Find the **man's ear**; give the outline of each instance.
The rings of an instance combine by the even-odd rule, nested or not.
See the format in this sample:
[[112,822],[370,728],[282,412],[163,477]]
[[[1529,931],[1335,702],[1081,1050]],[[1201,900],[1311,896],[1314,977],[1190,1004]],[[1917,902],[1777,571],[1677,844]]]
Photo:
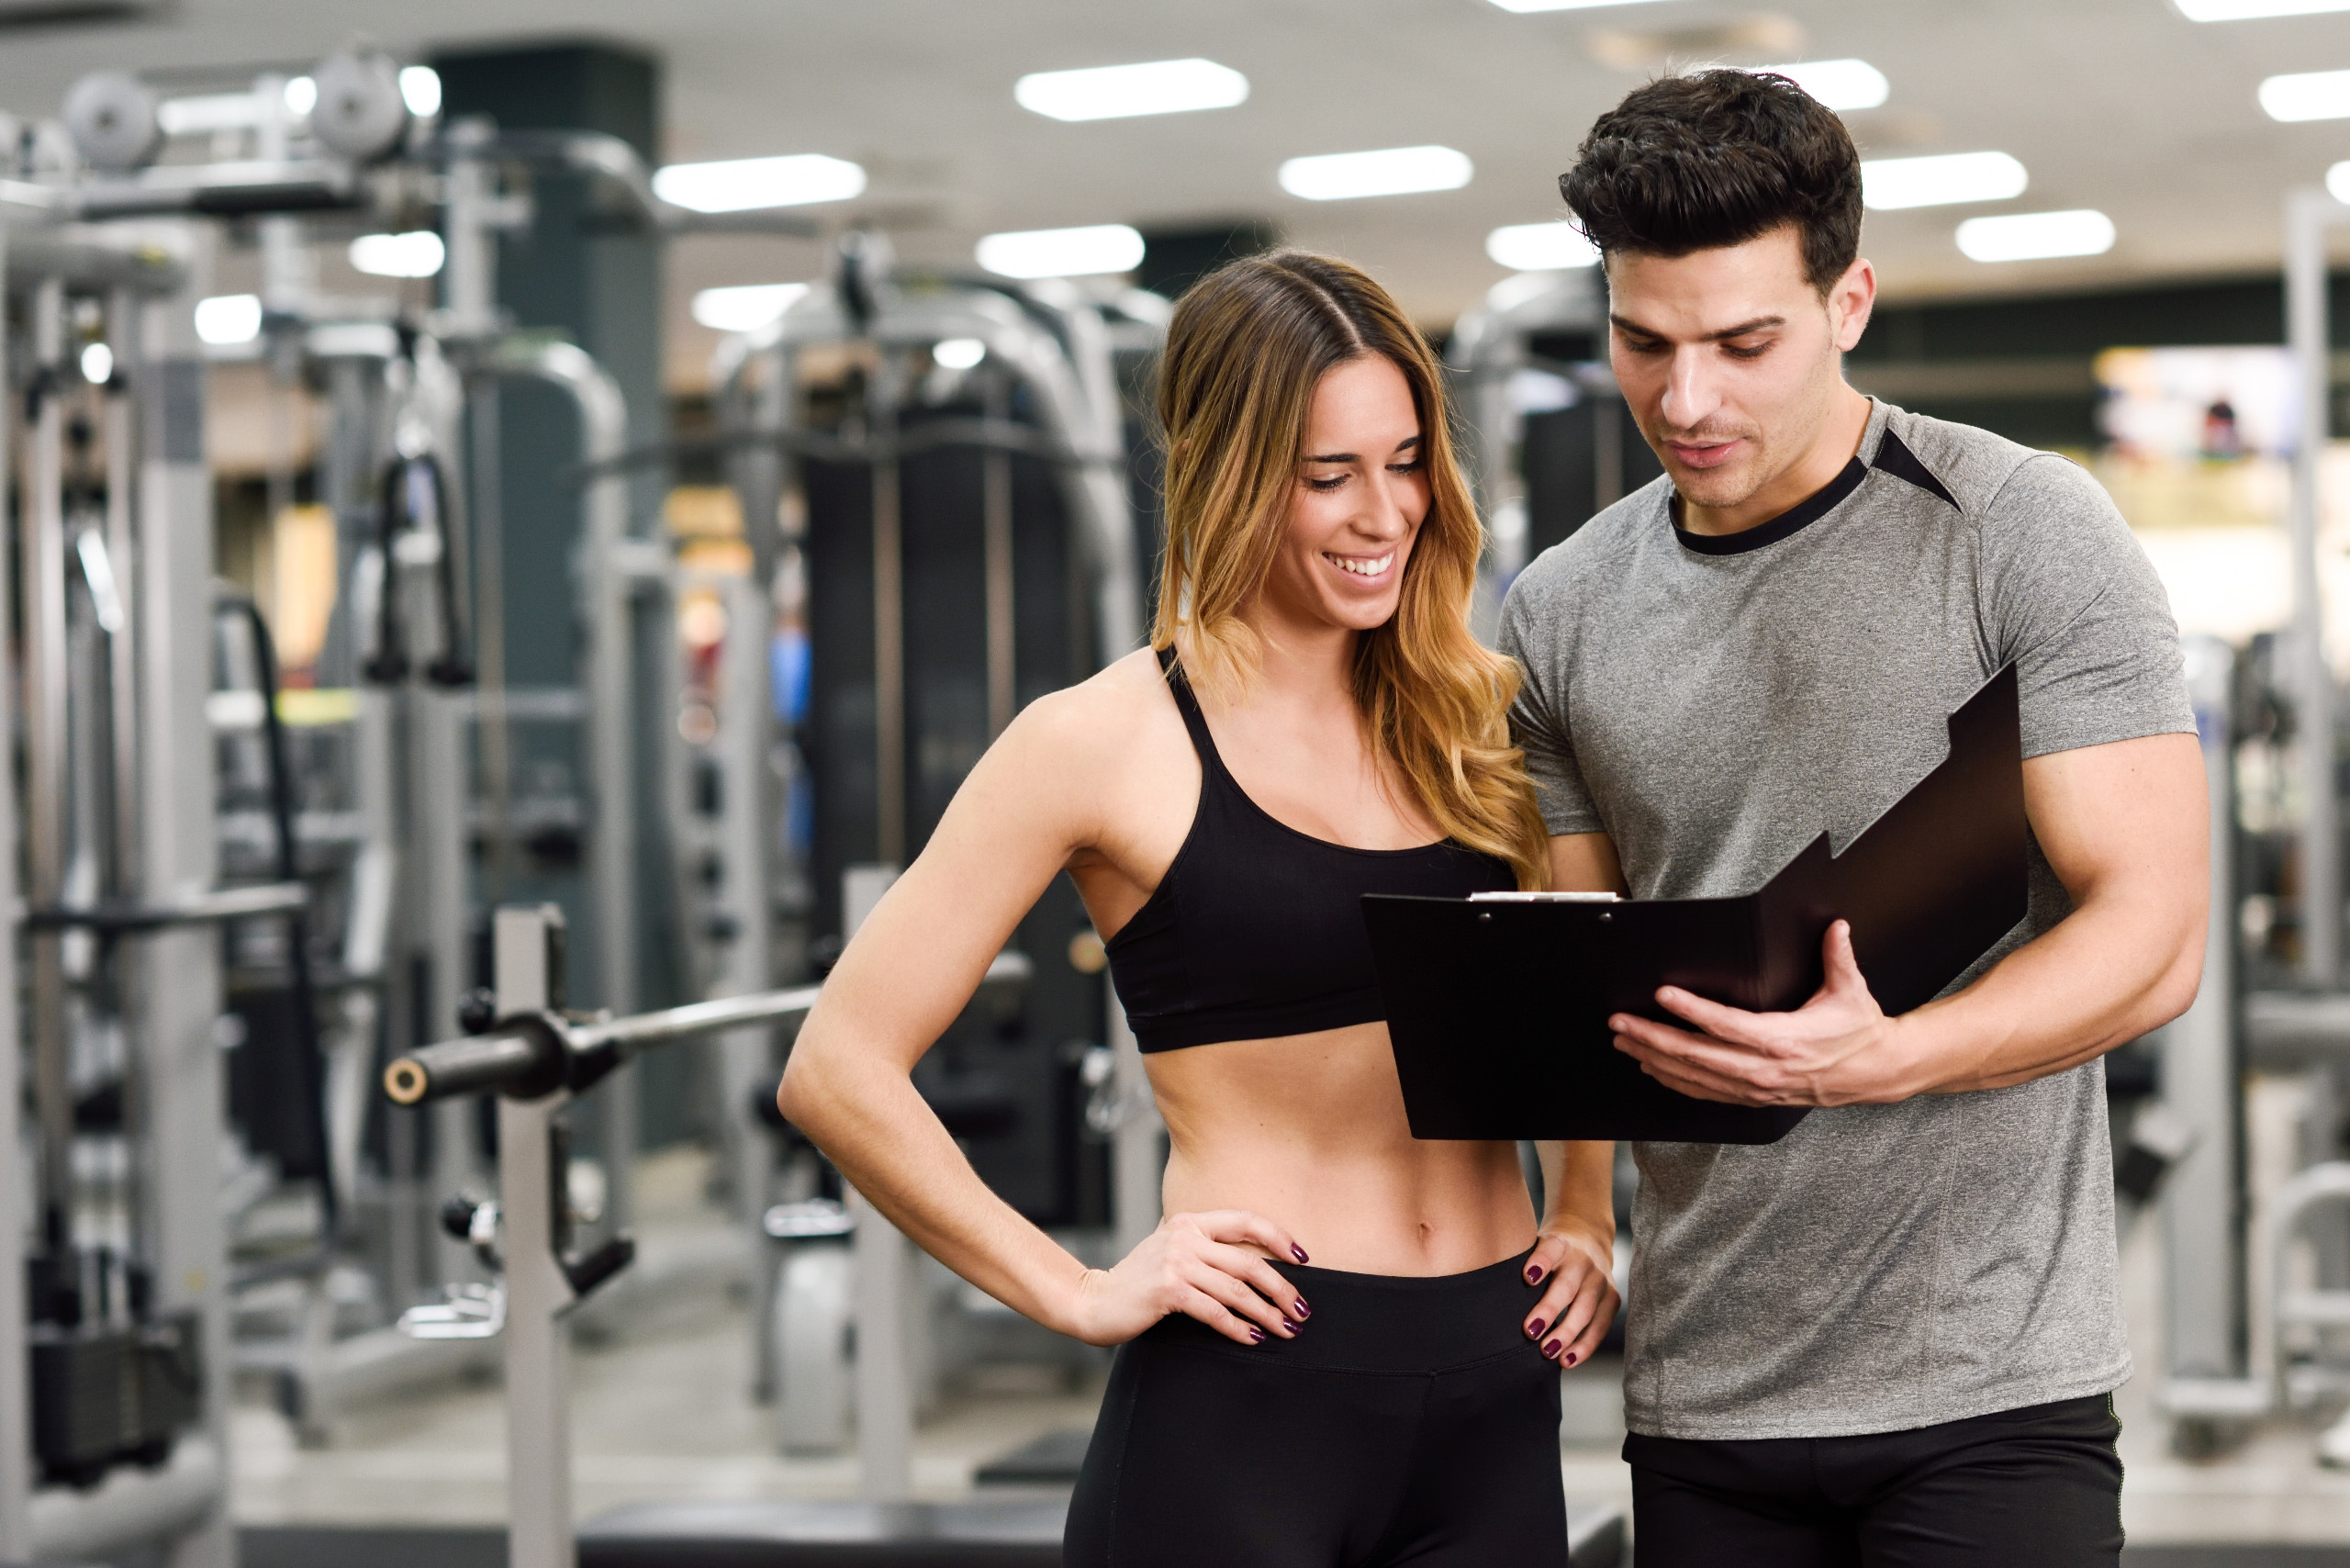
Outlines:
[[1872,263],[1864,258],[1856,258],[1828,292],[1827,304],[1835,343],[1840,352],[1849,352],[1856,347],[1870,322],[1878,286]]

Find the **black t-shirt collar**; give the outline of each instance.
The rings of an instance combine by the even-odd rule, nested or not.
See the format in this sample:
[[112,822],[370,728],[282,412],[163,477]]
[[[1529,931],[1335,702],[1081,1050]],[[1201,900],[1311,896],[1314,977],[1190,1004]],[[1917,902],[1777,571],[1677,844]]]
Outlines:
[[1791,536],[1830,511],[1858,487],[1867,475],[1867,467],[1856,454],[1827,485],[1783,513],[1751,528],[1727,536],[1691,533],[1679,523],[1680,498],[1676,491],[1668,498],[1668,514],[1678,543],[1691,552],[1711,555],[1731,555],[1762,548]]

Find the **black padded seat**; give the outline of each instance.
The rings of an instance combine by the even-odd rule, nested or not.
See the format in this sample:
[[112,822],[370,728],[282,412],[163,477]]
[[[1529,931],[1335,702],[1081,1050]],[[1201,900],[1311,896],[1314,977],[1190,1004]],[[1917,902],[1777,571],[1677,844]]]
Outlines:
[[[881,1504],[839,1501],[649,1504],[615,1510],[588,1522],[578,1536],[578,1568],[1058,1568],[1066,1497],[1034,1500],[985,1500],[935,1504]],[[1625,1513],[1614,1505],[1571,1505],[1568,1510],[1572,1568],[1617,1568],[1625,1558]]]
[[846,1501],[748,1503],[685,1502],[633,1506],[602,1515],[582,1526],[578,1539],[578,1568],[1058,1568],[1066,1498],[890,1504]]

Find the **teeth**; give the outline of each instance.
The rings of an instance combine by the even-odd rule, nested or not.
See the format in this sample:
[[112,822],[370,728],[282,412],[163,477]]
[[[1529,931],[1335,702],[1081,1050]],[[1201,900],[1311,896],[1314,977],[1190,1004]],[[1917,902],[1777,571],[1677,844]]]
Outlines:
[[1382,556],[1368,560],[1346,557],[1326,553],[1326,558],[1350,573],[1360,576],[1374,577],[1383,573],[1394,559],[1392,552]]

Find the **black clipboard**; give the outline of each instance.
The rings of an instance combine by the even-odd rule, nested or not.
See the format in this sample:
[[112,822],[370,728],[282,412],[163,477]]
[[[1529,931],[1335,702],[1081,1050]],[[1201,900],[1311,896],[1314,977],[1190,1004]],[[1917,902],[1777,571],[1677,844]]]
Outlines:
[[1821,941],[1834,918],[1851,920],[1857,961],[1886,1014],[1901,1014],[1933,999],[2021,920],[2027,910],[2027,848],[2016,674],[2008,666],[1950,717],[1947,758],[1836,856],[1824,831],[1758,891],[1736,898],[1600,902],[1477,901],[1368,895],[1362,903],[1413,1136],[1453,1139],[1617,1139],[1764,1145],[1784,1137],[1807,1113],[1801,1108],[1751,1108],[1695,1100],[1660,1084],[1614,1046],[1605,1020],[1617,1011],[1677,1023],[1654,1003],[1655,990],[1668,983],[1749,1011],[1797,1008],[1822,982]]

